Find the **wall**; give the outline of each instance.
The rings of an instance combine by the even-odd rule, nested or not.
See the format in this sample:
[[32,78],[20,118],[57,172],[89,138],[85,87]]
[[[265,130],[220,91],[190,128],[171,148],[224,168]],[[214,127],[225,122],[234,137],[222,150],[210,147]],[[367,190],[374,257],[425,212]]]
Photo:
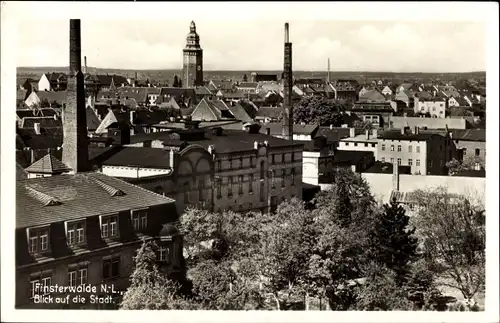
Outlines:
[[49,91],[51,90],[51,86],[50,83],[45,74],[43,74],[38,83],[38,91]]
[[303,172],[303,182],[314,185],[318,185],[319,160],[320,154],[319,152],[304,152],[303,155],[302,174]]
[[445,118],[446,116],[446,103],[443,101],[418,101],[414,108],[414,112],[417,113],[422,113],[424,114],[428,112],[434,118]]
[[405,117],[391,116],[392,123],[392,127],[399,129],[408,126],[412,128],[416,126],[421,127],[421,128],[426,127],[429,129],[445,129],[447,125],[449,129],[466,129],[466,123],[465,119],[447,118],[431,118],[409,117]]
[[378,141],[369,140],[365,141],[356,140],[351,141],[347,138],[340,141],[339,140],[338,150],[355,151],[366,151],[373,152],[374,156],[375,156],[375,160],[378,160],[377,156],[378,150],[377,145],[378,147]]
[[[428,176],[410,175],[402,174],[400,177],[400,192],[410,192],[419,189],[426,189],[441,186],[447,187],[450,193],[471,195],[485,198],[486,182],[486,178],[484,178],[449,176]],[[388,203],[393,186],[393,174],[367,173],[362,174],[370,186],[373,194],[378,201],[380,199]]]
[[[411,170],[412,174],[420,172],[422,174],[427,174],[427,144],[425,141],[393,140],[387,140],[379,139],[379,143],[377,146],[377,154],[378,160],[385,162],[394,162],[390,159],[398,160],[396,159],[401,158],[401,165],[409,165],[411,158]],[[394,150],[391,152],[391,146],[394,146]],[[401,146],[401,151],[398,151],[398,146]],[[420,147],[420,152],[417,152],[417,147]],[[410,145],[413,149],[409,152]],[[417,167],[417,159],[420,165]]]
[[[466,150],[464,157],[470,156],[474,156],[478,161],[483,163],[484,166],[485,164],[486,158],[485,154],[486,146],[486,142],[475,141],[455,140],[455,144],[459,150],[465,148]],[[477,156],[476,157],[475,150],[479,148],[479,155]]]

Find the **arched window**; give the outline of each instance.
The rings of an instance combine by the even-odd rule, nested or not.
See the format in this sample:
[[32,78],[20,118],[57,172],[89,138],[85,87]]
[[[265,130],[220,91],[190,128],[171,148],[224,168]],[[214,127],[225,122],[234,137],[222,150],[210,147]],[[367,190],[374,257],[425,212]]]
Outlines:
[[264,179],[265,177],[265,168],[264,164],[265,165],[264,161],[261,161],[260,164],[260,179]]

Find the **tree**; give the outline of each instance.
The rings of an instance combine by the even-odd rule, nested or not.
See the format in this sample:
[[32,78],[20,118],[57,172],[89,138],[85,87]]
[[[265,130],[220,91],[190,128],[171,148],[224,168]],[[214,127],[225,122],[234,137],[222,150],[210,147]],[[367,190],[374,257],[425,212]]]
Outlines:
[[243,82],[247,82],[248,80],[247,76],[245,73],[243,76]]
[[183,83],[181,78],[179,78],[178,81],[178,87],[181,88],[183,87]]
[[384,204],[384,210],[377,218],[370,234],[370,241],[371,249],[370,254],[373,258],[373,260],[383,265],[390,270],[393,270],[396,275],[396,283],[401,284],[409,272],[410,264],[418,258],[417,248],[418,246],[418,240],[414,235],[415,229],[409,227],[409,219],[403,207],[397,203],[395,199],[389,204]]
[[414,220],[417,232],[423,238],[425,256],[432,265],[433,271],[439,275],[442,285],[459,290],[466,299],[470,299],[480,291],[484,289],[485,279],[485,246],[484,207],[471,195],[466,196],[450,194],[444,187],[431,190],[415,192],[415,199],[418,206],[418,211]]
[[327,126],[332,125],[337,127],[342,125],[343,121],[342,114],[342,108],[333,100],[329,100],[323,97],[315,96],[310,96],[302,99],[294,108],[294,123],[318,124],[322,126]]
[[154,310],[177,309],[189,307],[187,302],[183,301],[178,295],[178,288],[177,284],[167,278],[160,271],[156,263],[156,245],[153,241],[143,242],[143,246],[139,249],[135,258],[135,269],[131,276],[131,284],[123,296],[123,300],[120,305],[121,309],[137,310],[140,309]]
[[174,75],[173,85],[171,86],[175,87],[179,87],[179,80],[177,75]]
[[455,159],[455,158],[445,164],[448,169],[448,174],[452,176],[463,171],[468,170],[473,170],[477,169],[478,164],[480,168],[484,168],[484,164],[480,158],[474,156],[466,155],[462,161]]
[[355,120],[353,124],[353,127],[357,129],[368,130],[372,130],[373,128],[373,124],[370,122],[369,121]]

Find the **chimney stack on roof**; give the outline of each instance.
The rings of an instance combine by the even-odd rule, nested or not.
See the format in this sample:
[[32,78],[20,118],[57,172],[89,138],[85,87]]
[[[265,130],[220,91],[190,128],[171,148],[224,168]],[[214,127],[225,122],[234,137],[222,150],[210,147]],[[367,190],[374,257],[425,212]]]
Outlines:
[[402,127],[401,130],[401,134],[404,135],[405,133],[405,127]]
[[41,133],[41,124],[39,123],[34,123],[34,130],[37,135],[40,135]]
[[172,170],[174,167],[174,161],[175,157],[173,149],[170,149],[169,154],[169,165]]
[[350,133],[349,137],[351,137],[351,138],[356,136],[356,129],[354,128],[350,128]]

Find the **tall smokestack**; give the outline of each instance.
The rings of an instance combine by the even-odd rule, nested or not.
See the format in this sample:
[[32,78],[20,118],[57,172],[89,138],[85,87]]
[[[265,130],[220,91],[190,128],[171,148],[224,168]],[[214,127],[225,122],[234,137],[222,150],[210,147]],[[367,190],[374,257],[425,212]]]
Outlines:
[[327,65],[328,64],[327,79],[328,83],[330,83],[330,60],[328,57],[328,61]]
[[84,70],[83,72],[86,76],[87,72],[87,59],[85,55],[84,58]]
[[63,153],[62,160],[64,164],[71,168],[74,173],[88,171],[88,143],[85,102],[84,76],[81,70],[81,36],[80,19],[70,19],[70,46],[69,69],[66,104],[62,109],[63,129]]
[[292,44],[289,40],[289,24],[285,22],[285,35],[284,54],[283,89],[284,98],[283,103],[283,108],[284,110],[282,122],[282,134],[285,139],[292,140],[293,138],[293,110],[291,97],[292,91]]

